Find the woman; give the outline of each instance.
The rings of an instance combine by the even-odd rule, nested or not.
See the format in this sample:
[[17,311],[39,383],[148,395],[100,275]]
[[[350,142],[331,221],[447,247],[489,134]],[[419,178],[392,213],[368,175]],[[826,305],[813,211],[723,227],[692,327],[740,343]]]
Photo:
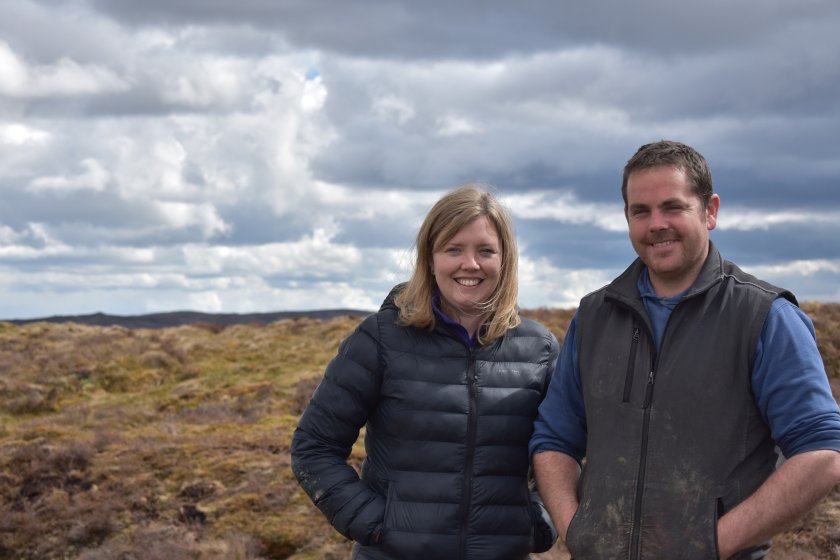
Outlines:
[[[529,464],[527,447],[537,409],[545,393],[559,351],[553,334],[533,321],[520,317],[516,306],[518,256],[512,223],[506,211],[485,188],[468,184],[445,195],[428,213],[417,235],[415,268],[410,281],[393,289],[378,312],[368,317],[341,345],[302,416],[292,441],[292,466],[299,483],[337,531],[354,541],[353,559],[526,559],[530,552],[546,551],[557,536],[536,494],[529,491]],[[346,460],[364,424],[366,457],[359,476]]]

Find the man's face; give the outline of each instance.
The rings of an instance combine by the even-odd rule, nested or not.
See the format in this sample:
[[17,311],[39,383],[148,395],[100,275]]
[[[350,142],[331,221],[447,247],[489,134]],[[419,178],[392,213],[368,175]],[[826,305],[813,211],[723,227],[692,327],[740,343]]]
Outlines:
[[715,228],[720,199],[715,193],[704,209],[701,199],[693,193],[688,177],[682,169],[668,166],[660,166],[631,172],[627,184],[627,205],[625,212],[629,227],[629,236],[634,249],[648,268],[652,285],[659,296],[675,295],[687,289],[697,277],[708,253],[709,231]]

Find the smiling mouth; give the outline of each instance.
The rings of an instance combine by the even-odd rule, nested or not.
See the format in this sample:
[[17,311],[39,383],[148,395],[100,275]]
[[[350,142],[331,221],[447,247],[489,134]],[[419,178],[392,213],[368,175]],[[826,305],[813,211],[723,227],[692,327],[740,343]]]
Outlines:
[[677,242],[673,240],[668,240],[666,241],[657,242],[650,244],[654,247],[658,248],[662,248],[667,247]]
[[479,279],[455,279],[456,282],[461,285],[467,287],[472,287],[477,285],[482,281]]

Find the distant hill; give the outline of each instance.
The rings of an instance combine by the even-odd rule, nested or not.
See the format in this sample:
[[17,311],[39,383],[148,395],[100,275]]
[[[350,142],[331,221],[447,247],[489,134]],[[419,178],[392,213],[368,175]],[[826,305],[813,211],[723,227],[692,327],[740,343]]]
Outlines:
[[328,310],[290,311],[239,314],[235,313],[207,313],[188,311],[179,311],[130,316],[111,315],[102,313],[82,315],[53,316],[41,318],[5,320],[5,322],[20,325],[38,322],[59,323],[74,323],[95,326],[119,326],[127,328],[165,328],[193,324],[213,324],[225,326],[243,324],[267,324],[284,319],[305,317],[317,319],[330,319],[343,316],[362,317],[369,315],[370,311],[347,309],[326,309]]

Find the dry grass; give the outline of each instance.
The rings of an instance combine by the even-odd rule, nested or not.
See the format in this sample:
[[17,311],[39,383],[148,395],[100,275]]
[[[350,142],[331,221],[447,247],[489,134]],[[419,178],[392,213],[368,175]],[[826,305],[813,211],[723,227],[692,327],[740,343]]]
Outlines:
[[[155,330],[112,328],[39,323],[23,326],[0,323],[0,559],[162,560],[167,559],[338,559],[348,557],[349,543],[331,530],[294,481],[288,463],[292,429],[340,341],[359,323],[358,317],[327,320],[300,319],[225,328],[213,324]],[[779,539],[776,558],[840,558],[840,489],[799,525]],[[808,305],[819,331],[820,345],[832,380],[840,386],[840,305]],[[561,340],[573,311],[540,309],[524,313],[546,324]],[[567,558],[561,544],[539,558],[550,560]],[[358,445],[351,460],[360,461],[363,452]]]

